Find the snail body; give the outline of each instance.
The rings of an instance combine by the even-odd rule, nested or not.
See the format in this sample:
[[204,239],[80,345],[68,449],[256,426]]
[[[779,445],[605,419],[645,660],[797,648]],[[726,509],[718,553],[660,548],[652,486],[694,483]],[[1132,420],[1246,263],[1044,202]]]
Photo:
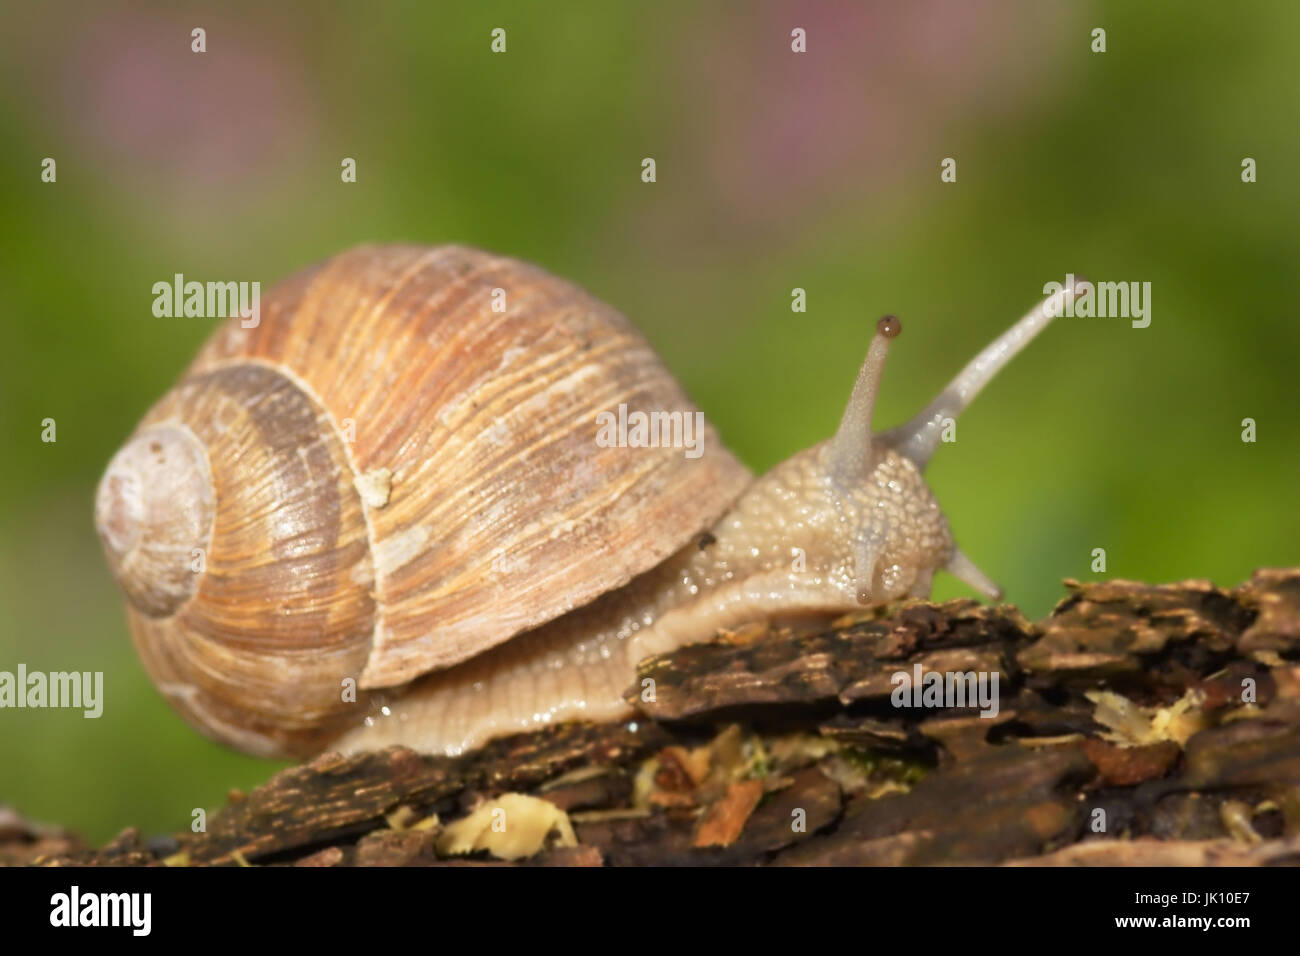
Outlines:
[[[567,719],[614,719],[632,711],[622,697],[635,681],[637,661],[758,617],[835,613],[929,592],[932,573],[942,567],[990,596],[998,591],[958,550],[922,473],[943,426],[1058,311],[1042,304],[976,357],[936,400],[905,426],[872,436],[871,413],[895,319],[881,320],[837,434],[754,479],[706,424],[693,458],[672,447],[613,447],[596,441],[598,415],[619,407],[693,415],[696,408],[624,317],[572,285],[524,263],[461,247],[374,246],[352,250],[283,281],[264,298],[259,326],[223,325],[109,464],[96,497],[96,524],[110,565],[124,593],[134,644],[157,687],[194,726],[223,743],[261,755],[307,755],[327,747],[356,751],[398,742],[428,752],[457,753],[497,736]],[[507,308],[492,307],[503,289]]]

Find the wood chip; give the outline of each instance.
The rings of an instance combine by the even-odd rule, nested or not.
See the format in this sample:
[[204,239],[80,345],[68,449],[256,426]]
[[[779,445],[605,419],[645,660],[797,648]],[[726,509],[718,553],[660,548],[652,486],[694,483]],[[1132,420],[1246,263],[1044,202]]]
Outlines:
[[724,798],[710,807],[698,828],[693,845],[697,847],[718,846],[728,846],[736,840],[763,795],[763,784],[758,779],[730,783]]

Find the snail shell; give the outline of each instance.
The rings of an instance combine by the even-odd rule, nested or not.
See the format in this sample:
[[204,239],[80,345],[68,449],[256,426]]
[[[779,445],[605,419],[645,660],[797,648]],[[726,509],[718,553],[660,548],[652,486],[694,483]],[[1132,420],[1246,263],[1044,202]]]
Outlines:
[[934,571],[944,569],[988,596],[1001,593],[956,546],[923,472],[947,425],[1082,287],[1082,279],[1043,302],[977,355],[927,407],[898,428],[873,434],[871,420],[887,352],[902,326],[891,316],[880,320],[837,432],[754,480],[705,426],[696,457],[672,447],[622,447],[597,440],[599,415],[619,407],[693,415],[697,410],[625,318],[574,286],[526,264],[460,247],[383,246],[353,250],[291,277],[268,294],[255,328],[230,320],[109,464],[96,499],[96,523],[111,567],[125,595],[134,642],[155,684],[196,727],[220,741],[256,754],[308,754],[326,745],[354,751],[396,743],[455,754],[497,736],[571,718],[612,719],[631,711],[625,699],[640,660],[760,616],[837,613],[929,592]]
[[[694,413],[695,408],[640,334],[618,313],[573,285],[524,263],[463,247],[371,246],[349,251],[289,278],[265,295],[257,328],[228,320],[110,462],[97,494],[96,523],[112,571],[125,594],[133,641],[153,681],[191,723],[221,742],[258,754],[306,754],[337,736],[366,705],[366,691],[402,685],[429,671],[451,667],[617,588],[661,562],[723,514],[751,479],[706,425],[699,458],[687,458],[680,449],[603,447],[596,442],[596,414],[619,406]],[[505,290],[507,310],[493,311],[493,289]],[[350,677],[362,691],[354,704],[343,691]]]

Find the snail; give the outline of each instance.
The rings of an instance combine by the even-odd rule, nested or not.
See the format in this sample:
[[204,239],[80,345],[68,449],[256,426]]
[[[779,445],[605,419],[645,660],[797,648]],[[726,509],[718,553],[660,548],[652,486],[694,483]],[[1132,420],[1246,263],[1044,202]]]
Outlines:
[[1001,592],[955,545],[942,511],[922,475],[947,423],[1077,293],[1077,283],[1043,302],[975,357],[928,406],[904,425],[872,435],[872,412],[890,342],[902,329],[896,317],[880,319],[836,434],[754,478],[705,423],[694,456],[669,441],[597,442],[599,417],[621,407],[693,421],[697,410],[640,334],[621,314],[540,268],[466,247],[362,246],[295,274],[263,297],[260,323],[246,329],[237,316],[215,331],[173,389],[152,408],[109,464],[97,490],[94,519],[111,570],[125,596],[132,641],[157,688],[191,724],[220,743],[263,756],[306,756],[328,748],[349,753],[399,743],[424,752],[457,754],[497,737],[567,720],[614,720],[634,713],[625,699],[640,660],[755,619],[838,613],[930,593],[932,574],[942,568],[990,598]]

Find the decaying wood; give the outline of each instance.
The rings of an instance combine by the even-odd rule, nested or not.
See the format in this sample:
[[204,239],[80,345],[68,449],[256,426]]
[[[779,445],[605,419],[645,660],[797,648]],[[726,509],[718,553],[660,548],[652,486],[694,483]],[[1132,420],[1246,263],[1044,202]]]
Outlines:
[[[401,748],[346,758],[330,754],[278,774],[248,795],[234,794],[205,832],[147,841],[130,828],[102,849],[90,850],[68,833],[0,813],[0,862],[58,865],[508,865],[487,851],[453,858],[440,853],[439,834],[475,809],[511,793],[533,795],[567,813],[577,845],[540,844],[524,865],[742,865],[1000,863],[1019,865],[1232,865],[1300,863],[1300,569],[1260,571],[1242,587],[1223,591],[1202,580],[1157,586],[1121,581],[1067,584],[1069,595],[1046,620],[1033,625],[1011,606],[913,602],[810,634],[757,627],[642,662],[639,684],[627,694],[642,716],[628,723],[570,726],[502,740],[463,758],[425,757]],[[924,671],[998,673],[999,713],[983,718],[975,707],[939,709],[893,706],[894,674]]]

